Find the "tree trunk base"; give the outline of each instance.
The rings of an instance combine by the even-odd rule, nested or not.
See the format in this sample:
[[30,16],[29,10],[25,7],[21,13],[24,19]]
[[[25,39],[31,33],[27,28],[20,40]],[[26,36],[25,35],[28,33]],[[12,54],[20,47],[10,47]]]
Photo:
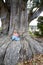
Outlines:
[[3,63],[5,65],[14,65],[18,63],[20,61],[28,60],[32,58],[33,56],[34,55],[39,54],[43,54],[43,47],[40,46],[40,43],[39,43],[33,39],[32,39],[28,33],[24,33],[26,34],[22,34],[24,35],[22,36],[20,41],[12,41],[9,36],[1,38],[0,39],[0,65]]

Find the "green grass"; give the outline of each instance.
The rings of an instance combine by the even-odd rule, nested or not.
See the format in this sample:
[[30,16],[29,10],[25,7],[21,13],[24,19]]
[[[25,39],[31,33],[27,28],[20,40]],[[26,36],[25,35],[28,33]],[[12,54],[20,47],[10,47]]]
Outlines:
[[29,34],[33,37],[37,37],[35,34],[30,31],[29,30]]

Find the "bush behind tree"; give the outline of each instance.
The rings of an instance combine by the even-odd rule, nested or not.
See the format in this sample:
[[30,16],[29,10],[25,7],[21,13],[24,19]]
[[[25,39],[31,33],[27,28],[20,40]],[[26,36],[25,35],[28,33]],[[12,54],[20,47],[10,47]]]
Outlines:
[[39,31],[40,29],[41,35],[42,37],[43,35],[43,16],[40,16],[38,19],[38,24],[37,24]]

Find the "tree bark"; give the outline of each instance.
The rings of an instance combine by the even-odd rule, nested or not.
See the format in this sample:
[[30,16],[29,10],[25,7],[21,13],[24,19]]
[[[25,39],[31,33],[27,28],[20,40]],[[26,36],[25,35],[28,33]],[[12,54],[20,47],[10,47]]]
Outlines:
[[10,21],[10,23],[9,34],[10,36],[13,32],[15,30],[19,31],[24,32],[27,30],[28,24],[28,18],[26,13],[27,13],[26,9],[24,7],[24,11],[23,8],[22,4],[25,5],[21,2],[23,1],[18,0],[20,1],[14,1],[12,0],[11,6],[11,10]]

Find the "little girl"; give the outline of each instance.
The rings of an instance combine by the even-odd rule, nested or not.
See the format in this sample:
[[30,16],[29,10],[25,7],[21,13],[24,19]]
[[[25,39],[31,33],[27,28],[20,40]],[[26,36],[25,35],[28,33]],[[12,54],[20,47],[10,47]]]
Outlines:
[[19,37],[19,35],[15,29],[13,35]]
[[12,36],[12,40],[19,41],[20,39],[19,35],[15,29],[14,32]]

